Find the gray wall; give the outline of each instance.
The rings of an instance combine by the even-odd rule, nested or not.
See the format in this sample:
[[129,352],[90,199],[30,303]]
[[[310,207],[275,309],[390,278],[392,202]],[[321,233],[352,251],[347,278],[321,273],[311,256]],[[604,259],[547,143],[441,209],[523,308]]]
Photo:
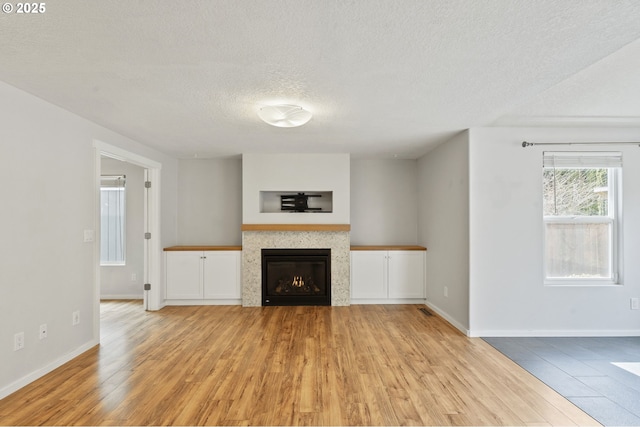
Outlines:
[[[141,299],[143,295],[144,253],[144,171],[142,167],[121,161],[103,157],[101,161],[101,175],[126,175],[125,228],[126,233],[125,240],[126,247],[125,252],[125,266],[100,266],[100,294],[102,299]],[[136,275],[136,279],[132,281],[132,274]],[[95,227],[97,232],[100,227]]]
[[[419,160],[419,243],[427,248],[427,296],[428,304],[461,330],[469,330],[469,169],[469,155],[468,132],[464,132],[439,146]],[[491,241],[485,241],[486,247],[490,247]],[[446,286],[449,296],[443,295]]]
[[[416,160],[351,160],[350,165],[351,244],[416,244],[418,224],[418,168]],[[242,159],[188,159],[179,161],[178,186],[178,242],[182,245],[208,244],[213,245],[241,245],[242,193]]]
[[351,160],[351,245],[417,244],[418,216],[418,168],[416,160]]
[[[505,336],[640,335],[640,310],[631,310],[630,299],[640,295],[640,149],[634,145],[557,146],[521,147],[522,140],[546,142],[597,141],[639,141],[640,128],[592,127],[575,128],[475,128],[470,131],[469,149],[470,189],[470,324],[473,336]],[[562,286],[545,285],[543,277],[542,151],[619,151],[623,153],[622,189],[622,213],[623,267],[622,284],[600,286],[587,283]]]
[[[171,158],[8,85],[0,81],[0,179],[5,184],[2,189],[3,207],[0,211],[0,234],[6,244],[0,246],[0,344],[0,398],[48,372],[78,354],[97,344],[99,339],[98,291],[95,280],[98,259],[94,243],[83,242],[84,230],[97,230],[97,166],[93,141],[99,140],[162,163],[162,246],[175,245],[175,182],[177,178],[177,162]],[[14,333],[25,333],[25,348],[13,352]],[[38,340],[38,327],[44,323],[48,324],[48,338]],[[80,311],[80,324],[74,327],[71,320],[73,311]]]
[[179,160],[178,185],[178,215],[177,219],[178,241],[179,245],[241,245],[242,197],[242,159],[230,158],[228,159],[203,159]]

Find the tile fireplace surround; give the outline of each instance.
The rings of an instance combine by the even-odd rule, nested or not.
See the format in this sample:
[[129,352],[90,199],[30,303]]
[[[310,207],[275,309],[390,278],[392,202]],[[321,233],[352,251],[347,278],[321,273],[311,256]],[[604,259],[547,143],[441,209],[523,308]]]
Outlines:
[[331,248],[331,306],[350,306],[350,225],[306,225],[302,224],[262,225],[249,224],[242,227],[242,306],[262,306],[261,248]]

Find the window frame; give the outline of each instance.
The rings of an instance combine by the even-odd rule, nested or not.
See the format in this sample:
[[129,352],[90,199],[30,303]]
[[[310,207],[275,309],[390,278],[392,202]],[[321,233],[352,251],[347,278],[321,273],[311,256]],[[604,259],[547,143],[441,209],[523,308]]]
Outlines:
[[[126,178],[123,174],[122,176],[101,176],[100,195],[101,211],[100,240],[101,242],[100,247],[99,262],[101,267],[113,267],[126,266],[126,245],[126,193]],[[117,191],[121,193],[120,199],[121,197],[120,215],[122,219],[121,222],[121,251],[122,255],[120,259],[113,261],[107,261],[103,260],[102,247],[104,243],[103,226],[104,221],[102,213],[103,193],[108,191]],[[119,179],[121,179],[121,185],[113,183]]]
[[[622,166],[611,167],[607,166],[580,165],[576,166],[565,166],[555,167],[555,169],[571,169],[575,170],[586,169],[608,169],[608,184],[608,210],[607,215],[545,215],[543,208],[542,235],[542,264],[544,285],[555,286],[618,286],[623,284],[622,277]],[[547,276],[547,224],[602,224],[610,224],[609,231],[610,249],[608,253],[610,277],[603,278],[599,277],[557,277]],[[573,152],[570,155],[579,157],[583,153],[586,157],[594,154]],[[543,162],[543,176],[542,181],[544,184],[544,171],[553,167],[546,166]]]

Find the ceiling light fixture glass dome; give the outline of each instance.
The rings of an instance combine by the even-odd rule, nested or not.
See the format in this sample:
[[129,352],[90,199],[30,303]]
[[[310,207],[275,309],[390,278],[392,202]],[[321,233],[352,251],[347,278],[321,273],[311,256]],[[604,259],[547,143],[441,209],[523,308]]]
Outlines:
[[311,119],[312,115],[310,112],[299,106],[287,104],[282,104],[278,105],[264,106],[258,112],[259,117],[265,122],[273,126],[280,127],[295,127],[304,125]]

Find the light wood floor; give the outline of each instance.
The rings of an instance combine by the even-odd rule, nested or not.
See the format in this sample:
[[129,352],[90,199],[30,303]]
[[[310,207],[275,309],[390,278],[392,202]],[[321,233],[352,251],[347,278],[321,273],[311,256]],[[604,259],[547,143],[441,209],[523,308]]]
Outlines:
[[102,344],[28,386],[0,401],[0,425],[419,425],[598,425],[598,423],[480,339],[469,339],[436,316],[426,316],[414,305],[372,305],[344,307],[266,307],[246,308],[232,306],[168,307],[158,312],[144,312],[139,302],[104,302],[102,314]]

